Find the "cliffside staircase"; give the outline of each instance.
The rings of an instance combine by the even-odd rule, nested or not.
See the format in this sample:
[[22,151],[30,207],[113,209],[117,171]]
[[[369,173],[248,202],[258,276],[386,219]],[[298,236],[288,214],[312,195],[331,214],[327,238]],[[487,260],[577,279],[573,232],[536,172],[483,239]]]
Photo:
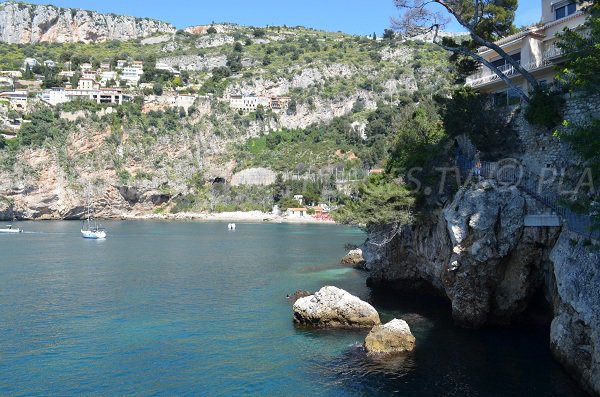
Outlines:
[[[477,161],[477,150],[468,140],[464,139],[456,150],[455,157],[457,166],[463,183],[478,178],[477,173],[482,178],[495,180],[500,183],[513,185],[526,194],[554,212],[550,214],[542,214],[528,215],[525,220],[526,226],[537,227],[545,226],[559,226],[561,220],[563,225],[570,231],[591,239],[600,240],[600,230],[591,215],[578,213],[560,204],[559,195],[539,176],[525,169],[523,165],[516,162],[508,163]],[[479,162],[479,167],[475,166]],[[557,217],[559,221],[557,225]]]

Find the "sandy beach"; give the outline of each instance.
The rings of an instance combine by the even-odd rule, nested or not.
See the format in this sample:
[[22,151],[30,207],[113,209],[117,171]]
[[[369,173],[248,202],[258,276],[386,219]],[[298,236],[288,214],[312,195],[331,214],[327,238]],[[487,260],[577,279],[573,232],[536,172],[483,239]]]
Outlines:
[[183,220],[206,221],[206,222],[217,221],[246,222],[256,223],[263,222],[280,223],[321,224],[336,224],[331,220],[325,220],[317,219],[309,215],[304,217],[292,217],[272,214],[259,211],[238,211],[234,212],[210,213],[201,212],[201,213],[184,212],[173,214],[134,214],[125,216],[125,219],[152,220],[152,219],[161,220]]

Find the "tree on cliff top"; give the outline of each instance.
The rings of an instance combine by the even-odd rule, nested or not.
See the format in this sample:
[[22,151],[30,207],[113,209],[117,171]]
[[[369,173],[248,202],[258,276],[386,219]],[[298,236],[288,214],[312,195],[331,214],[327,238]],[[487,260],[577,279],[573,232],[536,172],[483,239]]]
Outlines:
[[[478,64],[483,64],[491,70],[526,102],[530,101],[528,95],[517,86],[494,65],[479,55],[477,51],[477,47],[483,47],[493,50],[525,78],[530,85],[535,88],[538,84],[535,78],[523,67],[503,50],[495,41],[514,32],[513,21],[519,0],[394,0],[395,6],[403,12],[399,18],[392,18],[392,24],[393,28],[408,36],[414,36],[433,32],[433,42],[448,51],[454,53],[453,59],[461,66],[469,65],[469,59],[471,68]],[[470,39],[457,43],[454,39],[445,37],[439,40],[439,32],[449,21],[448,14],[469,32]]]

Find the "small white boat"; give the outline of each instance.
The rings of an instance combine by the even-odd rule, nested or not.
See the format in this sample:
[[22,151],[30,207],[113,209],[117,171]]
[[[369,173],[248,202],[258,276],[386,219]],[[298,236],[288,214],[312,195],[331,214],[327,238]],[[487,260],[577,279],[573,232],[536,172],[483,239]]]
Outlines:
[[90,239],[105,239],[107,235],[105,230],[100,228],[99,227],[96,220],[92,215],[92,207],[91,202],[88,194],[87,218],[83,223],[81,230],[81,234],[83,238]]
[[236,224],[234,223],[229,223],[228,226],[228,230],[235,230],[236,228]]
[[19,233],[23,232],[23,230],[19,228],[13,228],[13,226],[11,225],[6,225],[6,227],[2,229],[0,229],[0,233]]

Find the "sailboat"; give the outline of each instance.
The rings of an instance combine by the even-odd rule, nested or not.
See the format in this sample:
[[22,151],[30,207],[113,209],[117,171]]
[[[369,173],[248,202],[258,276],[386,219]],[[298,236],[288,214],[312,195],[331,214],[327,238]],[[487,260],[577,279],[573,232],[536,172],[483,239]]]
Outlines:
[[82,225],[81,232],[83,238],[92,239],[106,239],[106,231],[98,227],[97,220],[93,217],[92,212],[92,206],[90,198],[88,193],[87,216]]

